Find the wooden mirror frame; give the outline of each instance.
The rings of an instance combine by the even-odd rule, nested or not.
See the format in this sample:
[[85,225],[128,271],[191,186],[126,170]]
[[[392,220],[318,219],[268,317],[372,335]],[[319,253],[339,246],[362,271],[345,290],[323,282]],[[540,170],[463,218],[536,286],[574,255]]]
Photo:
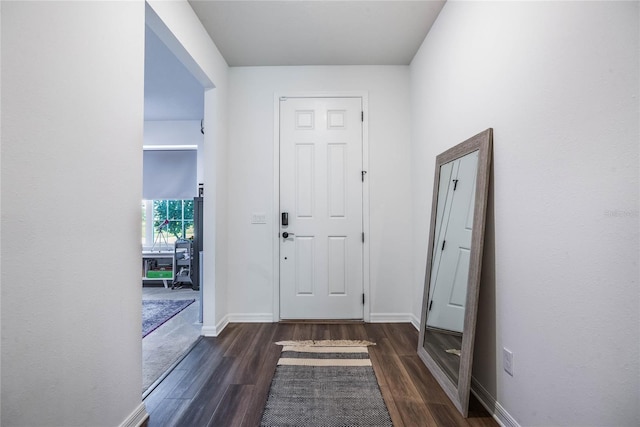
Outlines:
[[[418,354],[448,396],[463,416],[467,418],[471,379],[477,310],[483,251],[486,212],[492,150],[493,129],[489,128],[437,156],[436,161],[426,272],[418,348]],[[427,312],[433,257],[436,219],[441,166],[478,150],[478,159],[474,208],[473,227],[471,241],[470,259],[459,370],[457,384],[447,375],[439,362],[424,348]]]

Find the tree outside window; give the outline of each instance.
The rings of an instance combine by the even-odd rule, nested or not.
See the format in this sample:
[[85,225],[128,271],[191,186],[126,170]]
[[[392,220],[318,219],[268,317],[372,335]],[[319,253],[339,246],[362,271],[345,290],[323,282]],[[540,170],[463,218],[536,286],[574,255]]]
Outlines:
[[[142,202],[142,222],[143,244],[149,244],[157,240],[160,225],[167,220],[168,222],[162,229],[168,244],[172,246],[175,241],[179,239],[193,239],[194,233],[193,208],[193,199],[187,199],[185,200],[147,200]],[[145,235],[152,238],[151,242],[146,242]],[[150,222],[148,216],[152,215],[152,219]],[[147,208],[152,206],[152,212]],[[152,230],[147,229],[152,226]],[[164,243],[164,239],[160,240]]]

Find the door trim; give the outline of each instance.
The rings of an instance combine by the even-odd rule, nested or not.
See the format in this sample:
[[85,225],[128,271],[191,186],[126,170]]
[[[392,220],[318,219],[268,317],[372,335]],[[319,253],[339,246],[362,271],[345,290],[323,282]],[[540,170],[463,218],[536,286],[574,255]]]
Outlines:
[[363,249],[363,291],[365,298],[363,309],[363,321],[370,322],[370,235],[369,182],[371,174],[369,168],[368,96],[368,91],[309,92],[274,93],[274,100],[273,171],[274,180],[273,185],[274,193],[272,212],[273,223],[272,227],[273,257],[273,277],[272,281],[273,295],[273,322],[280,321],[280,251],[279,239],[280,225],[279,221],[280,209],[280,148],[280,110],[279,105],[281,97],[292,98],[361,98],[364,117],[362,133],[363,143],[362,157],[363,170],[367,171],[363,185],[363,200],[362,221],[365,238]]

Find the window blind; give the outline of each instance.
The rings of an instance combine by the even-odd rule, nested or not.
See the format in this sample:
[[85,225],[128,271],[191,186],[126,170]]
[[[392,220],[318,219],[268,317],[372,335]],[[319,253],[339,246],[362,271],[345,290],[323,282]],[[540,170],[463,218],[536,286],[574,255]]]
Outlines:
[[156,199],[189,199],[197,195],[197,177],[196,173],[197,161],[197,150],[144,150],[143,155],[143,199],[149,200]]

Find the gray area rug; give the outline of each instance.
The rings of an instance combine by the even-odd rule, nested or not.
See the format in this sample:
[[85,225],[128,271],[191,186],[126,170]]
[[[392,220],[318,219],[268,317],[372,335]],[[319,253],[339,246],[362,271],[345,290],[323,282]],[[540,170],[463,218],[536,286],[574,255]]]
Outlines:
[[310,427],[340,427],[351,426],[384,427],[393,426],[379,388],[376,377],[369,358],[367,347],[370,343],[343,341],[315,341],[303,342],[301,346],[294,342],[278,343],[285,344],[273,379],[260,426],[267,427],[303,426]]
[[187,300],[142,300],[142,336],[143,338],[190,305],[196,300],[194,299]]

